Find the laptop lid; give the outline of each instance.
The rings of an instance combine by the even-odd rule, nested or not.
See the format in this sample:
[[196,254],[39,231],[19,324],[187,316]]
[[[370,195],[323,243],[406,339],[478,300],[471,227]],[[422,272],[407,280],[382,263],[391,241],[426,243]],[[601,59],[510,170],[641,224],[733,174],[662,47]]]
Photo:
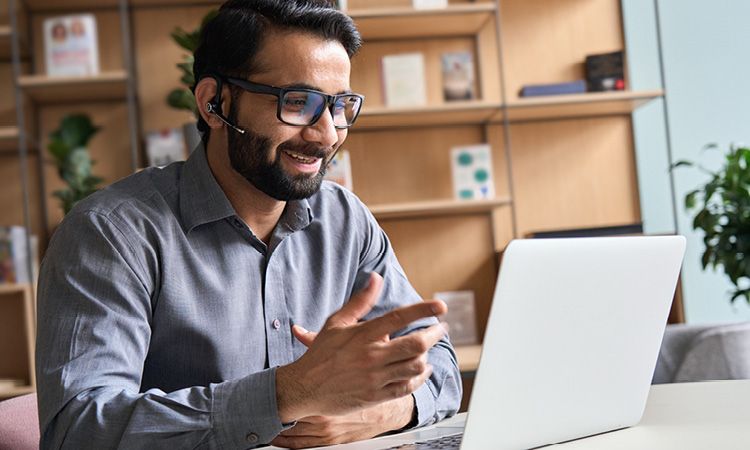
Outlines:
[[515,240],[505,250],[471,398],[462,448],[476,450],[529,448],[573,439],[633,425],[639,421],[643,413],[651,380],[685,249],[685,238],[679,236]]

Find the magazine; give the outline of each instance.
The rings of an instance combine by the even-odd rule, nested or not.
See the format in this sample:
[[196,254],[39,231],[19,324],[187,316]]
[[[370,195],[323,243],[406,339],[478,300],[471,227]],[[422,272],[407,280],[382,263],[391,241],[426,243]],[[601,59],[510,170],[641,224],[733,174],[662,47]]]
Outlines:
[[459,200],[475,200],[490,199],[495,197],[491,152],[491,147],[486,144],[454,147],[451,151],[451,156],[454,191],[455,198]]
[[85,76],[96,75],[100,72],[98,49],[98,40],[95,17],[91,14],[82,14],[52,17],[44,20],[43,24],[46,70],[49,76]]
[[442,54],[443,93],[445,101],[466,100],[470,100],[476,97],[474,85],[474,67],[471,52],[449,52]]
[[407,107],[422,106],[427,103],[425,80],[425,70],[424,55],[420,53],[407,53],[405,54],[387,55],[383,57],[382,62],[385,104],[389,107]]

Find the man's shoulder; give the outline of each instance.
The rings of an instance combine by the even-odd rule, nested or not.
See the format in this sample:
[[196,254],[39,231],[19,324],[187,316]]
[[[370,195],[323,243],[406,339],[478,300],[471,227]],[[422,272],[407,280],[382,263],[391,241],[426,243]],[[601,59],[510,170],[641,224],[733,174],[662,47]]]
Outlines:
[[154,215],[162,215],[176,208],[181,163],[175,163],[163,168],[148,168],[126,177],[92,194],[78,203],[70,213],[76,215],[92,215],[104,216],[111,220],[121,220],[130,221],[139,217]]
[[351,191],[334,182],[324,180],[319,191],[308,200],[315,215],[333,215],[337,217],[344,215],[369,216],[369,210],[359,198]]

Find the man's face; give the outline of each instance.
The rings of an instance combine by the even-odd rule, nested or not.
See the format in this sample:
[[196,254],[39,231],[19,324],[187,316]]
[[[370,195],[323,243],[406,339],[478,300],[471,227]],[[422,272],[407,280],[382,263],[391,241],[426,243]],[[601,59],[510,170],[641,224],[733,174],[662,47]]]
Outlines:
[[[306,127],[285,125],[276,116],[278,98],[272,95],[244,92],[230,106],[229,119],[247,131],[244,135],[229,129],[228,150],[232,168],[265,194],[282,201],[306,198],[314,194],[320,187],[328,162],[346,137],[348,131],[335,129],[330,112],[326,110],[315,124]],[[330,94],[342,93],[349,90],[350,61],[344,47],[336,41],[327,41],[313,35],[302,33],[283,33],[275,31],[265,37],[265,43],[256,57],[261,71],[250,76],[250,81],[280,87],[295,87],[313,89]]]

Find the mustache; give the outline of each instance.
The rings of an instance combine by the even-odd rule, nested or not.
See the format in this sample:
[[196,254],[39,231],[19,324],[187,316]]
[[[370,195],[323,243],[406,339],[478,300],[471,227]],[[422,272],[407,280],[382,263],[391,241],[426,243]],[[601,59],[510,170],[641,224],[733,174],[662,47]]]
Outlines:
[[335,150],[331,147],[321,147],[310,144],[304,145],[297,145],[289,143],[284,143],[278,146],[278,150],[285,150],[300,154],[308,157],[319,158],[325,160],[327,156],[332,155]]

